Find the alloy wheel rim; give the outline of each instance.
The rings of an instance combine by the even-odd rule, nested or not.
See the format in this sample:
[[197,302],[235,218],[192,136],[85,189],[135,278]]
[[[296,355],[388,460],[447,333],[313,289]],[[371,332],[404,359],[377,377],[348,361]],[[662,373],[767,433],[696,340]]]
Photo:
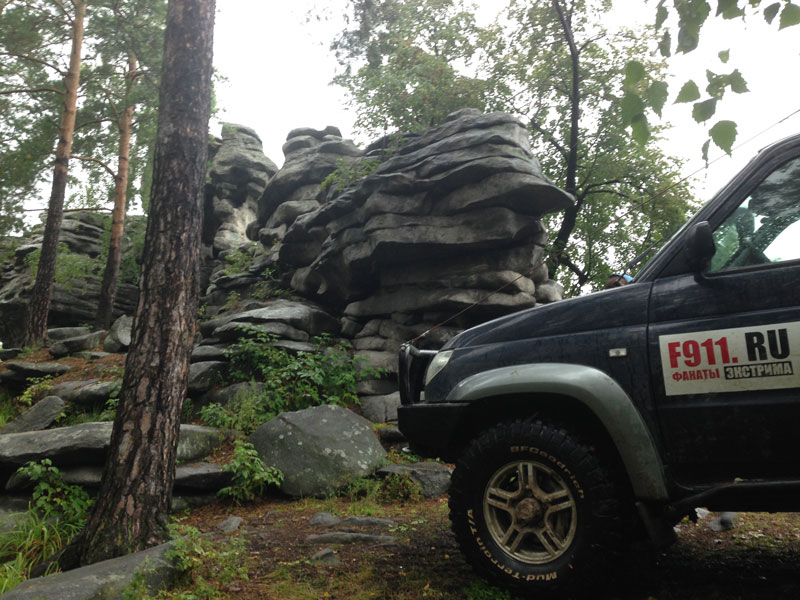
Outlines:
[[577,504],[574,496],[566,481],[550,467],[537,461],[523,460],[504,464],[490,479],[485,489],[483,501],[483,509],[489,533],[494,542],[506,553],[514,559],[525,563],[539,565],[551,562],[564,554],[573,543],[577,527]]

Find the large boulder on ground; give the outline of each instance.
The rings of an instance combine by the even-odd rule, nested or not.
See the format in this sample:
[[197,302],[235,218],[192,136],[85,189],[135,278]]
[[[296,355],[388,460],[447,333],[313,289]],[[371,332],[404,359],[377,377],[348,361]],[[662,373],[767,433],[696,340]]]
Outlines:
[[91,331],[90,327],[82,326],[76,326],[74,327],[68,327],[52,328],[47,330],[46,342],[50,345],[58,341],[88,335]]
[[112,325],[104,342],[103,347],[104,351],[112,353],[125,352],[130,345],[133,321],[133,316],[122,315]]
[[[216,491],[231,483],[232,475],[230,471],[224,471],[218,464],[200,462],[202,463],[195,463],[177,465],[174,483],[174,489],[183,491],[198,492]],[[103,470],[103,466],[97,465],[83,465],[79,466],[68,466],[60,468],[60,474],[65,483],[91,488],[100,487]],[[21,491],[34,486],[29,478],[16,473],[7,482],[5,488],[7,492]]]
[[50,352],[54,357],[59,358],[82,351],[86,351],[94,349],[100,342],[103,337],[106,333],[105,329],[87,334],[61,340],[53,344],[50,348]]
[[377,472],[379,476],[398,475],[408,477],[418,486],[423,497],[428,498],[440,497],[448,492],[452,470],[439,462],[422,462],[413,464],[397,464],[381,467]]
[[98,407],[103,405],[111,396],[113,391],[119,391],[122,382],[118,380],[104,381],[100,381],[97,379],[90,379],[88,380],[79,380],[55,383],[50,387],[50,393],[60,397],[67,402],[86,407]]
[[263,461],[280,469],[285,477],[280,490],[294,497],[319,496],[330,493],[350,479],[371,474],[380,464],[385,454],[369,422],[347,409],[337,406],[323,405],[294,412],[284,413],[264,424],[251,434],[249,441],[254,445]]

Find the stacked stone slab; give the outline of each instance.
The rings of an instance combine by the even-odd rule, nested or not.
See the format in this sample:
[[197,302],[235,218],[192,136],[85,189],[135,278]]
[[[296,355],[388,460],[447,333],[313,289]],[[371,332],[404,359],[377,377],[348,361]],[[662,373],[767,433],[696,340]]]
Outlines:
[[232,123],[223,123],[221,140],[210,161],[209,182],[206,188],[203,239],[204,244],[211,247],[214,257],[223,251],[234,249],[248,242],[246,231],[248,225],[256,219],[258,200],[271,177],[278,171],[277,166],[263,154],[261,140],[252,129]]
[[480,301],[468,320],[475,322],[534,305],[538,299],[551,300],[558,294],[541,260],[546,236],[539,217],[570,205],[571,197],[547,181],[530,150],[526,129],[518,120],[504,113],[483,114],[471,109],[452,114],[447,122],[407,141],[372,173],[338,194],[329,193],[321,207],[294,220],[283,238],[279,259],[295,269],[291,284],[297,291],[326,305],[338,307],[347,316],[362,320],[414,314],[421,321],[442,319]]

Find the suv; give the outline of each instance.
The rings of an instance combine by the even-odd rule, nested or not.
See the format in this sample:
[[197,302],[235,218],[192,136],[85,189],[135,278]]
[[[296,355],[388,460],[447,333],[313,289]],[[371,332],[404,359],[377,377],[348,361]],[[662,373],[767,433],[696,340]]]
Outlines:
[[400,353],[400,428],[415,452],[455,462],[449,502],[452,527],[463,552],[477,571],[498,583],[527,593],[565,591],[599,581],[615,555],[640,531],[658,545],[674,541],[673,525],[699,505],[720,511],[800,511],[800,454],[797,443],[800,414],[800,138],[799,134],[767,148],[691,219],[653,258],[628,285],[515,313],[461,332],[437,352],[404,345]]

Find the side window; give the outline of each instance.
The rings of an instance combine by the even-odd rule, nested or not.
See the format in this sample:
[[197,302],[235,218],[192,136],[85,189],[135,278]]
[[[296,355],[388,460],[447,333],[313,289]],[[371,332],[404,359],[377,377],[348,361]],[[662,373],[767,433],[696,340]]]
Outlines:
[[714,232],[716,251],[708,271],[720,271],[800,259],[800,157],[796,157],[771,173]]

